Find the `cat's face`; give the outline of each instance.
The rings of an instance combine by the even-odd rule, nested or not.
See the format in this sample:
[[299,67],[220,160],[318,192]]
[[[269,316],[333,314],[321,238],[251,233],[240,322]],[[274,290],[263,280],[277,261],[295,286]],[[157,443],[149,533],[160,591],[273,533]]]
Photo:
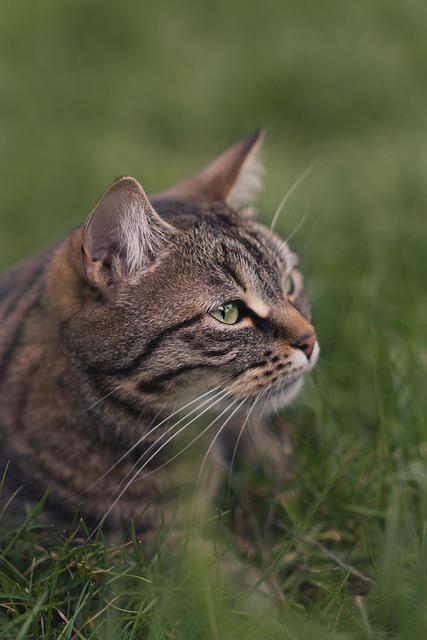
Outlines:
[[[151,318],[143,311],[144,323],[149,322],[161,331],[166,323],[168,327],[178,326],[150,357],[151,362],[145,387],[142,378],[140,388],[161,390],[173,396],[203,391],[219,384],[236,397],[249,399],[261,396],[267,405],[279,406],[289,401],[299,390],[304,376],[315,364],[319,351],[313,328],[309,321],[310,312],[296,258],[285,243],[254,220],[242,218],[225,206],[204,208],[203,215],[196,208],[182,207],[178,202],[158,203],[157,210],[181,233],[173,238],[167,251],[152,272],[141,276],[131,294],[126,287],[119,298],[130,305],[129,294],[143,300],[152,299]],[[188,213],[184,218],[175,214],[181,209]]]
[[[300,390],[305,374],[315,365],[319,350],[296,258],[286,243],[251,217],[230,207],[225,200],[201,200],[173,192],[148,200],[139,185],[128,178],[114,185],[97,207],[86,225],[83,237],[83,256],[87,278],[95,293],[80,314],[76,314],[69,325],[69,350],[103,381],[104,389],[113,389],[134,406],[170,411],[216,388],[228,398],[252,404],[257,400],[264,407],[277,407],[288,403]],[[125,211],[127,227],[119,237],[115,221],[121,210]],[[132,229],[133,215],[146,216],[143,228]],[[135,266],[131,263],[142,250],[145,257]]]

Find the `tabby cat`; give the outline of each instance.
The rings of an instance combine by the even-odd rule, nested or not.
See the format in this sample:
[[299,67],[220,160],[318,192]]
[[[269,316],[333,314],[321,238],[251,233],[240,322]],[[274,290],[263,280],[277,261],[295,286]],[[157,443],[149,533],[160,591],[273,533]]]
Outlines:
[[[221,155],[198,174],[149,199],[138,182],[129,176],[117,180],[105,193],[85,222],[54,246],[4,274],[0,280],[0,476],[3,476],[0,508],[6,506],[0,526],[15,526],[50,488],[41,519],[59,527],[70,527],[78,513],[91,528],[103,521],[105,530],[120,530],[138,516],[141,531],[156,529],[162,512],[168,514],[185,477],[174,441],[200,416],[216,410],[218,416],[195,436],[209,430],[210,483],[215,489],[219,468],[227,457],[218,444],[229,423],[238,441],[243,440],[249,419],[287,404],[300,390],[305,374],[315,365],[319,349],[295,255],[283,241],[256,220],[253,209],[242,204],[262,134],[258,130]],[[193,467],[201,469],[203,459],[193,458]]]

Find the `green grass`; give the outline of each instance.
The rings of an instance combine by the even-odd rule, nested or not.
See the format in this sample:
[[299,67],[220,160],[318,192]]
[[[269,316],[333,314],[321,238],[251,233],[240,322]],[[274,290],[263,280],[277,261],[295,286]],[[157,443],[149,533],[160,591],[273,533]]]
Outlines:
[[85,217],[100,194],[117,175],[134,174],[151,193],[198,169],[241,136],[262,124],[267,130],[264,155],[267,171],[259,206],[267,223],[283,195],[314,160],[312,173],[293,196],[276,229],[286,238],[306,214],[306,221],[293,238],[305,274],[322,351],[320,361],[301,398],[284,415],[293,462],[285,484],[273,485],[266,469],[240,469],[234,474],[232,495],[220,502],[229,511],[220,525],[233,530],[237,553],[270,572],[270,580],[282,598],[279,613],[259,614],[244,606],[244,595],[229,594],[221,582],[206,583],[204,566],[192,564],[159,541],[159,555],[146,557],[143,546],[131,537],[126,547],[107,547],[102,540],[78,547],[71,538],[53,541],[30,522],[18,532],[0,533],[0,639],[49,638],[188,638],[333,638],[339,640],[366,638],[424,638],[427,627],[427,523],[426,344],[427,304],[426,274],[427,202],[427,6],[421,1],[264,0],[195,2],[46,0],[5,4],[0,25],[0,178],[0,267],[6,267],[57,238]]

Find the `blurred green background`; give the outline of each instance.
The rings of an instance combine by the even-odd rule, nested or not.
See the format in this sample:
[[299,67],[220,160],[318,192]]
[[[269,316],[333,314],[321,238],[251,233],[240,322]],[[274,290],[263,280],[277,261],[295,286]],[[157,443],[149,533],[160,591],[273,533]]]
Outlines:
[[266,167],[265,186],[258,200],[264,221],[269,222],[282,196],[314,161],[314,169],[292,199],[277,228],[285,238],[308,215],[292,241],[301,254],[325,362],[334,364],[322,377],[333,375],[333,398],[344,386],[345,406],[365,413],[364,418],[376,426],[376,412],[372,386],[377,351],[392,348],[392,361],[403,357],[399,349],[427,365],[425,330],[427,315],[425,252],[427,224],[427,44],[427,4],[416,0],[363,0],[353,3],[341,0],[179,1],[44,0],[36,2],[25,1],[3,5],[0,27],[0,267],[6,267],[57,238],[82,221],[105,188],[119,175],[135,175],[150,194],[197,170],[232,143],[261,124],[268,131],[263,150]]
[[[103,190],[119,175],[135,175],[150,194],[195,171],[256,126],[265,126],[265,183],[259,201],[263,219],[269,223],[281,198],[314,161],[313,171],[293,195],[276,228],[285,237],[306,219],[291,240],[300,253],[323,356],[298,406],[288,413],[294,450],[296,484],[284,499],[300,516],[344,460],[347,468],[313,527],[339,529],[361,562],[370,576],[396,558],[396,545],[402,544],[409,562],[425,570],[427,473],[426,466],[427,271],[426,266],[427,205],[427,3],[420,0],[262,0],[160,1],[112,0],[25,0],[2,5],[0,28],[0,266],[4,268],[50,242],[84,219]],[[413,496],[403,521],[412,525],[401,534],[398,526],[393,537],[382,538],[391,497],[408,491]],[[414,539],[423,550],[417,565],[414,560]],[[388,559],[370,561],[386,549]]]

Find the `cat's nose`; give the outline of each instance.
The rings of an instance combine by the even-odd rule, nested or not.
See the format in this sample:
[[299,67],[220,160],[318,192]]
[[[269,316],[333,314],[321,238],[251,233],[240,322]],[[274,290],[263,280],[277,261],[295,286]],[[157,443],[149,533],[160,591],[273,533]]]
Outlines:
[[317,340],[317,335],[314,331],[314,333],[300,337],[292,346],[296,347],[303,351],[307,358],[309,360],[312,353]]

